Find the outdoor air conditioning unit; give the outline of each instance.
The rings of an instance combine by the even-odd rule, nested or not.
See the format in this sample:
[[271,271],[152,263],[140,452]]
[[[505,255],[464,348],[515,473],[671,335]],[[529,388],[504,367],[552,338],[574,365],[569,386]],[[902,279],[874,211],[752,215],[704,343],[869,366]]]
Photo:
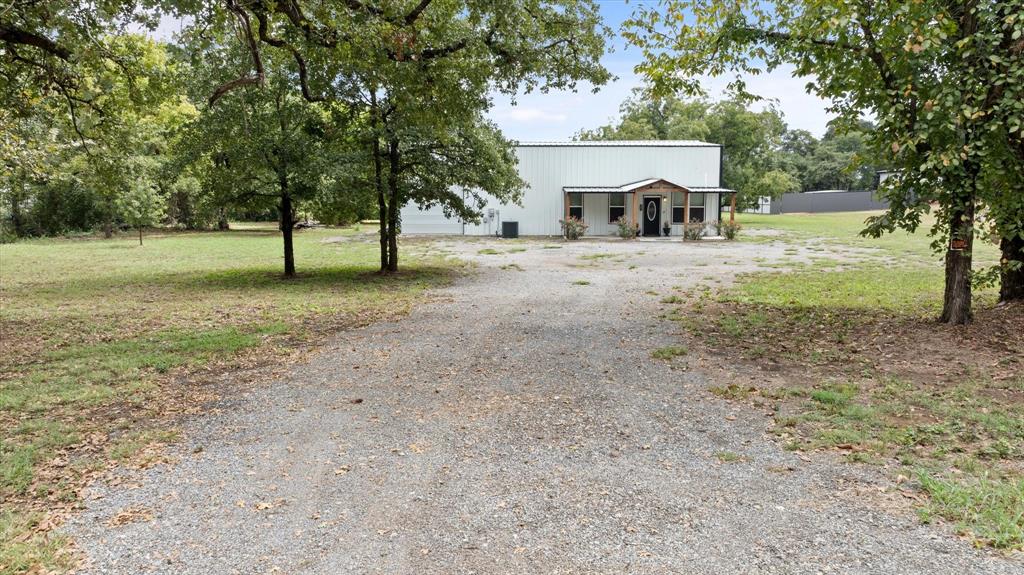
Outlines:
[[518,221],[503,221],[502,224],[501,233],[503,238],[509,239],[518,238]]

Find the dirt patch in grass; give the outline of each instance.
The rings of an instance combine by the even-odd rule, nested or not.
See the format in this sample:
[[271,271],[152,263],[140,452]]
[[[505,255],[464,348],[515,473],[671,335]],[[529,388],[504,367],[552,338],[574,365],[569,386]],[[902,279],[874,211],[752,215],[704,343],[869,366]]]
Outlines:
[[1024,549],[1024,372],[1024,304],[995,307],[979,305],[972,326],[940,325],[928,316],[889,312],[871,306],[855,309],[826,306],[808,307],[744,303],[733,294],[717,299],[698,295],[670,312],[669,317],[684,324],[691,355],[717,358],[702,367],[715,371],[713,394],[774,414],[774,433],[788,450],[835,450],[853,462],[882,465],[922,496],[918,509],[923,520],[946,519],[977,542],[1003,549]]
[[[407,257],[405,271],[385,278],[376,274],[376,248],[371,241],[345,230],[317,230],[296,235],[296,250],[300,276],[286,281],[278,272],[280,237],[257,230],[202,234],[172,234],[149,238],[141,249],[128,240],[94,241],[40,241],[1,246],[5,266],[22,271],[4,275],[0,287],[0,346],[0,500],[4,501],[0,523],[0,573],[66,569],[70,562],[65,540],[53,537],[50,530],[79,506],[82,488],[118,465],[146,467],[171,461],[162,447],[178,439],[176,428],[182,417],[200,413],[209,402],[275,377],[338,330],[399,317],[427,298],[426,289],[448,282],[456,268],[441,257]],[[346,242],[330,240],[341,232]]]
[[[901,497],[886,504],[912,503],[923,521],[945,520],[978,544],[1006,550],[1024,550],[1024,328],[1024,304],[996,306],[993,290],[979,290],[975,296],[975,322],[968,326],[948,326],[935,322],[941,308],[943,281],[941,260],[930,250],[926,234],[893,234],[874,241],[857,236],[867,213],[747,217],[743,224],[764,233],[758,240],[785,241],[794,246],[775,271],[741,275],[735,284],[720,293],[708,287],[677,293],[662,300],[666,317],[680,325],[690,364],[713,374],[712,395],[749,406],[772,417],[772,428],[781,445],[790,450],[838,452],[851,462],[878,466],[890,475]],[[994,262],[998,256],[992,245],[978,244],[976,258],[980,267]],[[803,251],[814,251],[828,257],[800,258]],[[858,249],[857,258],[845,256]]]

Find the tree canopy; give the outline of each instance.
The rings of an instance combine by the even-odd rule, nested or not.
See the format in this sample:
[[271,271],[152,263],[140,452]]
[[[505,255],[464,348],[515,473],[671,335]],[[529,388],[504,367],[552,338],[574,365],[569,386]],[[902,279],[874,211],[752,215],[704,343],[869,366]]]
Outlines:
[[[837,0],[782,3],[749,0],[727,3],[709,0],[665,0],[657,6],[640,7],[627,25],[627,38],[642,49],[646,60],[637,69],[649,78],[656,90],[703,95],[702,76],[728,76],[730,88],[742,97],[752,97],[743,78],[785,65],[794,66],[795,74],[808,78],[807,90],[831,101],[830,111],[838,116],[834,125],[849,128],[869,113],[877,122],[867,141],[876,158],[898,171],[898,177],[888,179],[884,189],[891,206],[887,214],[869,221],[866,232],[875,235],[899,228],[917,229],[924,213],[936,206],[936,248],[946,248],[947,290],[942,320],[960,324],[971,320],[971,249],[976,230],[978,207],[1015,204],[1013,186],[982,188],[997,150],[1013,149],[1021,137],[1023,112],[1019,90],[1024,76],[1023,1],[1017,0],[996,3],[923,1],[910,3]],[[1015,232],[997,221],[994,225],[1008,235]],[[1003,254],[1008,263],[1021,254]]]
[[[602,85],[612,77],[600,62],[609,33],[593,0],[406,0],[391,2],[300,0],[262,2],[171,0],[108,0],[97,4],[68,0],[51,3],[19,3],[0,14],[0,96],[3,100],[4,205],[12,214],[16,235],[51,232],[103,223],[109,234],[116,226],[142,224],[138,201],[151,190],[164,200],[163,221],[191,228],[226,223],[229,212],[278,217],[285,233],[285,275],[295,272],[287,236],[300,212],[329,220],[367,215],[375,202],[382,225],[382,270],[396,270],[400,207],[406,203],[442,207],[446,212],[471,221],[479,217],[483,194],[516,202],[523,185],[516,173],[512,145],[485,117],[493,95]],[[154,26],[167,13],[182,17],[186,25],[175,46],[160,44],[126,30]],[[70,213],[88,216],[71,222]]]

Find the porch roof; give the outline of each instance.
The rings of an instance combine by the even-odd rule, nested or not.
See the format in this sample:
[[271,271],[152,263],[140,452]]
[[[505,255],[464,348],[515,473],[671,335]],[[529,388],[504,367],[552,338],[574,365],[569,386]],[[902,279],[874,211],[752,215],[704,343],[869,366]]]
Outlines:
[[716,187],[702,187],[684,186],[659,178],[650,178],[617,186],[564,186],[562,190],[566,193],[629,193],[656,184],[661,183],[682,190],[686,190],[697,193],[704,192],[715,193],[713,192],[730,193],[734,191],[729,189]]
[[726,188],[716,187],[688,187],[689,191],[695,193],[735,193],[735,190]]

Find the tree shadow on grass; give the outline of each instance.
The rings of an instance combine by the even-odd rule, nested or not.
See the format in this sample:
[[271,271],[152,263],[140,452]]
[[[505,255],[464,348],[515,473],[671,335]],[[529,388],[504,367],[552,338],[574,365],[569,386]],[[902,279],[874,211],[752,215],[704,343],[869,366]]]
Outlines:
[[452,276],[454,270],[441,266],[429,265],[408,267],[396,273],[380,274],[375,267],[359,265],[328,267],[299,272],[295,277],[285,277],[278,269],[252,268],[181,275],[174,273],[150,283],[160,283],[165,280],[168,285],[179,286],[183,284],[196,288],[215,290],[227,290],[248,289],[273,291],[294,288],[330,288],[337,289],[366,287],[381,288],[399,288],[407,286],[440,283]]
[[[411,288],[422,288],[443,285],[457,273],[457,268],[440,265],[409,265],[398,273],[381,274],[371,265],[356,264],[315,268],[300,272],[293,278],[286,278],[277,266],[259,266],[224,270],[189,272],[149,272],[132,276],[77,277],[72,284],[35,285],[24,287],[32,290],[31,298],[38,303],[42,300],[64,303],[95,298],[132,297],[133,293],[169,292],[175,296],[188,297],[190,293],[202,298],[202,293],[249,291],[267,294],[276,292],[285,293],[301,290],[341,293],[367,291],[398,291]],[[9,296],[16,299],[18,290],[11,290]]]

